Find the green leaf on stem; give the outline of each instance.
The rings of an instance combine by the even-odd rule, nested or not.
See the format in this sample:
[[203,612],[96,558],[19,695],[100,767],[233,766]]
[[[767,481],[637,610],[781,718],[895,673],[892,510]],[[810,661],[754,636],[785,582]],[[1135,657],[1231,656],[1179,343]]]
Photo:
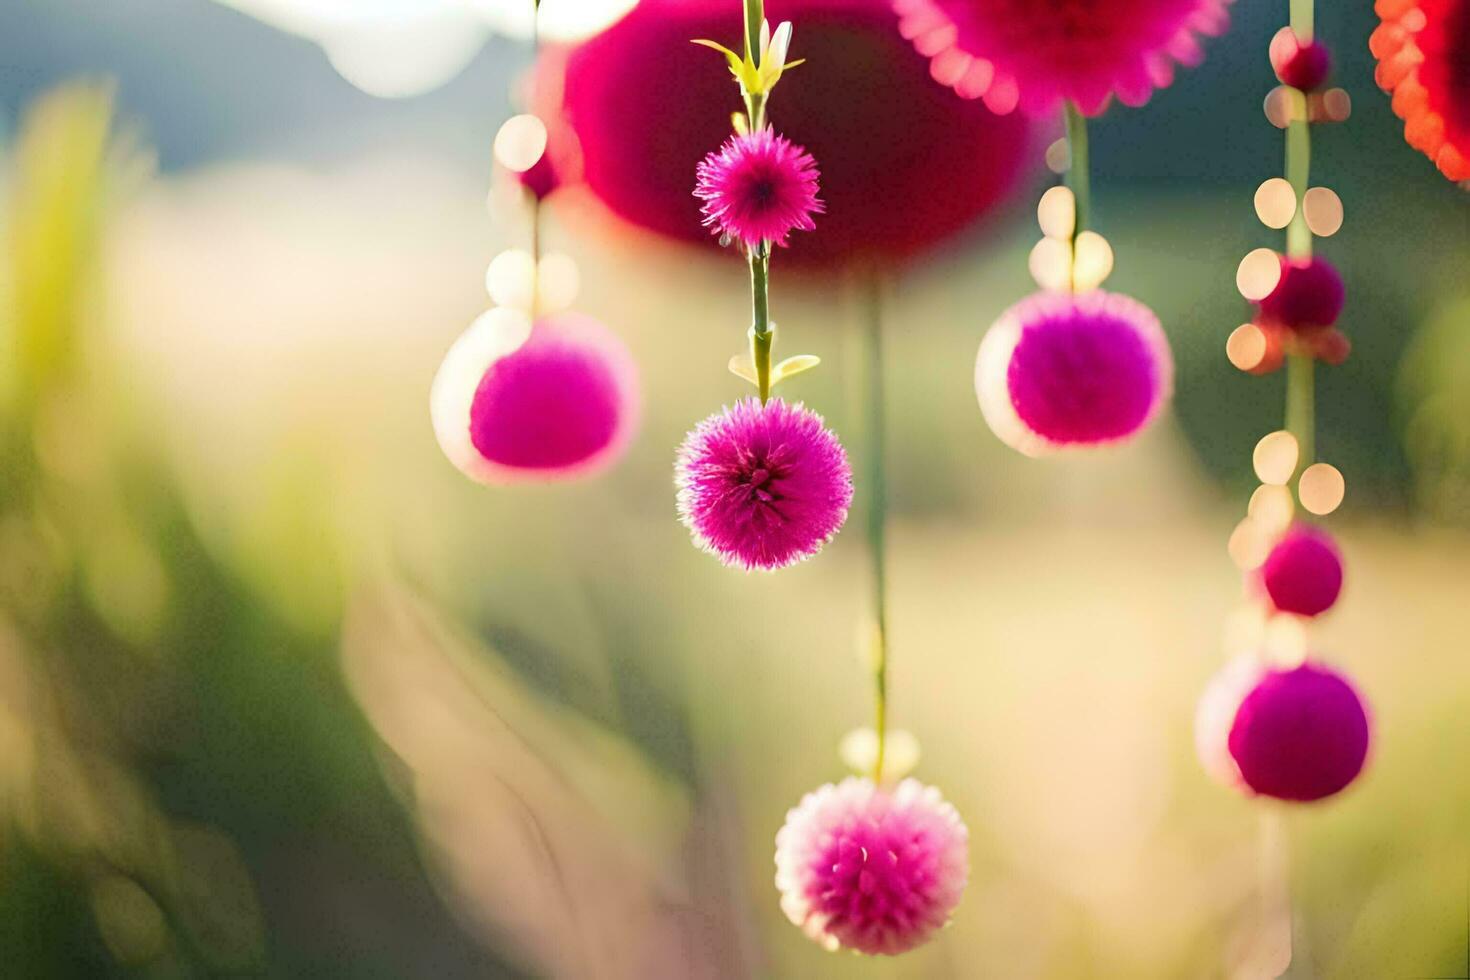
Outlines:
[[748,353],[733,355],[728,362],[728,370],[733,374],[754,385],[758,385],[759,381],[753,360]]
[[790,357],[783,360],[774,366],[772,370],[772,385],[786,379],[814,368],[820,364],[820,358],[814,355],[804,354]]

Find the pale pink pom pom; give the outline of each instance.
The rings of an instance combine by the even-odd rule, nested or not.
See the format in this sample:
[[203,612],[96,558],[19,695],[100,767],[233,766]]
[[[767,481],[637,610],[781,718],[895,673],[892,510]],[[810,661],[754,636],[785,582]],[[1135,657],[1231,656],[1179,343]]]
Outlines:
[[907,778],[893,788],[879,788],[869,779],[850,777],[839,784],[828,784],[806,795],[790,812],[776,839],[776,881],[784,913],[811,938],[831,951],[846,948],[869,954],[897,955],[923,944],[947,924],[964,891],[968,876],[968,831],[955,808],[936,789]]

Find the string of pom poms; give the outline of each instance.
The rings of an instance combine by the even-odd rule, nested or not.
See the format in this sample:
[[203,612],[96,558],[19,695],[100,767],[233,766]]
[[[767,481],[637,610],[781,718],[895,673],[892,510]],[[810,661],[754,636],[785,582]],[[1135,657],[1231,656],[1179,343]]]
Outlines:
[[[435,376],[430,397],[431,416],[438,444],[452,464],[471,479],[487,484],[542,483],[597,475],[621,457],[636,430],[640,409],[636,363],[620,338],[600,321],[571,309],[578,289],[578,270],[570,256],[543,253],[543,201],[560,187],[561,177],[546,122],[529,111],[509,118],[492,141],[498,173],[512,180],[525,209],[528,249],[505,249],[489,263],[484,281],[492,306],[477,317],[452,345]],[[539,37],[540,0],[532,0],[533,52]]]

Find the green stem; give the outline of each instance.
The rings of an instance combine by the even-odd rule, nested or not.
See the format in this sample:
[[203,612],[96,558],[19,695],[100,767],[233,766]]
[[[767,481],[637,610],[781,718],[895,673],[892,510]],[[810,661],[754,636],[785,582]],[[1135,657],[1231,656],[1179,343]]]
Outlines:
[[1299,447],[1298,472],[1315,462],[1315,399],[1314,386],[1315,362],[1310,354],[1293,353],[1287,359],[1286,428],[1296,439]]
[[1314,0],[1289,0],[1289,7],[1290,25],[1297,36],[1304,44],[1312,41],[1314,34]]
[[744,98],[747,109],[747,116],[751,133],[758,132],[765,127],[765,112],[766,96],[762,94],[745,93]]
[[885,434],[886,423],[883,342],[883,284],[875,272],[869,277],[866,310],[866,327],[867,433],[868,437],[867,480],[869,497],[867,533],[872,569],[872,612],[874,624],[871,655],[875,692],[875,729],[877,744],[873,775],[874,783],[881,783],[885,758],[887,725],[887,566],[886,535],[887,500]]
[[771,350],[774,337],[770,327],[769,312],[769,246],[764,246],[749,253],[751,279],[753,320],[751,334],[751,344],[752,358],[757,376],[759,395],[762,404],[767,403],[771,388]]
[[[1288,257],[1295,259],[1311,258],[1313,249],[1312,233],[1306,223],[1302,202],[1310,184],[1311,158],[1311,134],[1306,95],[1291,90],[1292,114],[1285,136],[1285,172],[1297,202],[1295,214],[1287,229],[1286,249]],[[1309,353],[1291,353],[1287,365],[1286,427],[1296,438],[1299,447],[1298,472],[1313,462],[1315,454],[1315,363]],[[1314,29],[1314,0],[1290,0],[1291,27],[1301,40],[1310,41]]]
[[1066,176],[1067,186],[1072,190],[1074,199],[1074,223],[1070,242],[1074,258],[1077,239],[1087,227],[1090,216],[1090,166],[1087,121],[1074,102],[1068,101],[1064,103],[1064,115],[1069,154],[1069,163]]
[[1301,205],[1310,183],[1311,143],[1306,97],[1300,92],[1288,90],[1293,104],[1291,120],[1286,131],[1285,144],[1285,166],[1286,178],[1291,185],[1299,205],[1287,229],[1287,255],[1292,258],[1309,258],[1312,253],[1312,236],[1305,220],[1304,209]]

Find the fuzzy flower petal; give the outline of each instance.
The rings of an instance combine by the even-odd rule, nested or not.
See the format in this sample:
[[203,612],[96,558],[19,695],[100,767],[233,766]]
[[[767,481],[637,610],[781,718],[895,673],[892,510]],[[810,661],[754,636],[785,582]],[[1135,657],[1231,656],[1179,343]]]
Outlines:
[[1375,76],[1379,86],[1392,94],[1392,110],[1404,120],[1406,142],[1426,155],[1451,181],[1470,181],[1470,72],[1464,67],[1470,63],[1470,0],[1379,0],[1374,7],[1382,22],[1370,37],[1370,47],[1379,62]]
[[695,195],[703,202],[704,224],[716,234],[729,236],[753,249],[768,241],[786,247],[791,230],[814,230],[813,215],[824,209],[818,198],[818,170],[809,153],[768,129],[734,136],[698,165]]
[[982,411],[992,430],[1007,444],[1030,456],[1063,448],[1107,445],[1135,435],[1155,417],[1172,392],[1173,362],[1167,341],[1154,314],[1131,297],[1096,290],[1085,293],[1043,292],[1024,299],[1002,314],[983,339],[976,362],[976,389]]
[[832,951],[843,947],[869,954],[897,955],[925,943],[948,922],[963,893],[968,879],[968,831],[954,807],[935,789],[908,778],[891,788],[879,788],[869,779],[850,777],[836,785],[828,784],[806,795],[788,815],[776,838],[776,882],[783,912],[812,939]]
[[1075,101],[1086,115],[1100,114],[1114,94],[1128,106],[1146,103],[1153,90],[1171,83],[1175,64],[1195,65],[1204,57],[1197,36],[1221,34],[1228,24],[1227,0],[919,0],[893,0],[900,17],[900,29],[930,61],[933,76],[966,98],[983,98],[993,111],[1005,113],[1018,107],[1032,116],[1055,114],[1063,100]]
[[678,452],[675,476],[679,514],[699,545],[729,565],[751,569],[774,570],[813,556],[844,524],[854,490],[848,458],[836,436],[825,428],[822,418],[799,403],[790,405],[775,397],[763,406],[752,397],[701,422],[688,436]]

